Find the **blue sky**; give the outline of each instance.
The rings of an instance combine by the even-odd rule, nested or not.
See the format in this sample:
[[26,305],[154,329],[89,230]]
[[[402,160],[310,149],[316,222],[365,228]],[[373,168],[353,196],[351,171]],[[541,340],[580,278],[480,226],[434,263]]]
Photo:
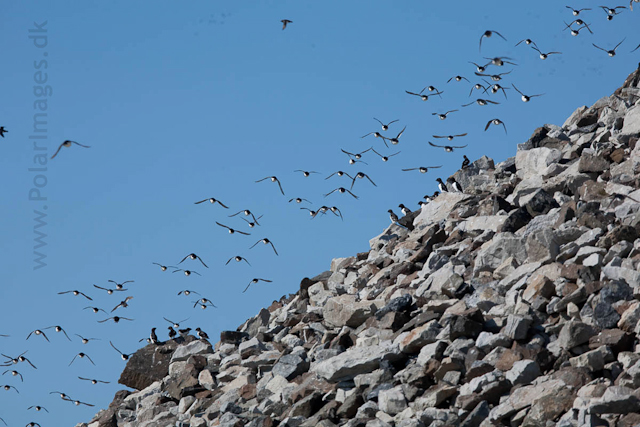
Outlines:
[[[0,383],[16,386],[21,393],[1,390],[0,416],[11,426],[35,421],[44,425],[69,425],[88,420],[99,408],[106,408],[120,386],[116,383],[124,364],[108,344],[111,339],[123,352],[132,353],[154,325],[166,339],[166,317],[217,336],[221,330],[233,329],[283,294],[295,292],[301,279],[329,269],[330,259],[368,250],[368,241],[389,224],[387,210],[403,203],[414,209],[421,197],[437,190],[435,179],[455,173],[465,153],[472,161],[486,153],[497,162],[515,154],[516,147],[543,123],[561,124],[577,108],[612,93],[637,66],[640,51],[629,53],[640,41],[637,12],[624,11],[609,22],[596,2],[581,2],[578,6],[594,8],[583,15],[595,33],[572,37],[562,23],[575,19],[562,3],[546,1],[523,3],[509,1],[463,2],[437,7],[427,2],[311,2],[289,1],[243,2],[64,2],[24,1],[0,5],[2,52],[0,125],[7,128],[0,160],[0,178],[3,182],[0,239],[3,256],[1,310],[0,352],[15,356],[25,351],[38,370],[19,364],[25,383],[5,374]],[[457,73],[482,84],[469,61],[481,62],[483,57],[510,56],[518,65],[487,71],[513,71],[503,82],[531,94],[546,93],[525,105],[511,88],[506,94],[482,95],[501,105],[459,107],[481,95],[468,98],[470,83],[446,81]],[[65,148],[39,172],[34,172],[34,100],[46,98],[46,138],[38,142],[49,158],[67,138],[92,147]],[[129,307],[115,312],[136,320],[128,324],[96,323],[106,317],[81,309],[92,304],[109,311],[128,295],[134,296]],[[466,149],[449,153],[427,146],[432,134],[467,133]],[[322,195],[350,183],[346,178],[323,179],[337,170],[368,173],[378,187],[359,179],[353,189],[358,201],[347,194]],[[388,150],[377,138],[360,136],[381,129],[372,117],[394,122],[388,134],[407,128],[398,145]],[[345,221],[330,214],[312,219],[294,203],[286,203],[292,197],[308,198],[314,206],[339,206]],[[192,251],[201,256],[210,268],[189,259],[182,264],[201,273],[202,277],[162,272],[152,262],[174,265]],[[340,150],[361,151],[373,146],[383,154],[402,152],[386,163],[367,152],[364,164],[350,165]],[[193,309],[193,298],[175,295],[182,289],[192,289],[213,300],[218,309]],[[108,280],[135,280],[123,294],[106,295],[91,285],[108,286]],[[47,330],[51,344],[38,337],[25,338],[31,330],[61,324],[74,340]],[[226,217],[244,208],[263,216],[261,226],[250,230],[240,217]],[[562,51],[543,62],[529,46],[513,46],[521,39],[532,38],[543,51]],[[37,48],[28,30],[46,21],[47,47]],[[403,92],[418,91],[429,84],[445,92],[424,102]],[[39,97],[34,80],[36,71],[46,71],[51,94]],[[77,407],[48,392],[56,389],[96,407]],[[492,36],[478,53],[479,36],[487,29],[500,31],[509,41]],[[287,196],[282,196],[274,183],[254,181],[270,175],[278,175]],[[612,47],[626,37],[613,59],[591,45]],[[499,128],[482,129],[495,116],[506,122],[508,136]],[[228,235],[215,221],[249,232],[252,236]],[[80,298],[56,292],[79,289],[95,299],[88,304]],[[249,247],[264,236],[272,240],[280,255],[263,246]],[[231,209],[193,202],[210,197],[218,198]],[[241,291],[254,276],[274,281],[255,285],[244,295]],[[423,175],[400,168],[443,165]],[[78,375],[112,382],[107,385],[92,385],[77,379]],[[81,350],[91,356],[97,367],[84,360],[68,363]],[[35,178],[40,186],[41,200],[28,200]],[[102,339],[83,346],[73,333]],[[430,113],[459,109],[442,122]],[[246,257],[252,265],[225,261],[236,254]],[[30,405],[44,405],[51,413],[26,412]],[[305,179],[296,169],[322,172]],[[283,32],[279,21],[286,18],[294,22]]]

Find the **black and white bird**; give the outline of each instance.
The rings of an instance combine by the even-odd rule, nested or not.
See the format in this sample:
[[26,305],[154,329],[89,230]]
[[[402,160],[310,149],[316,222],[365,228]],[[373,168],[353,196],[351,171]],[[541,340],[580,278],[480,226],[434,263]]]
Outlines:
[[491,65],[497,66],[500,67],[506,65],[504,64],[516,65],[518,64],[509,61],[509,60],[513,60],[513,58],[507,57],[494,57],[492,58],[486,57],[483,58],[489,60]]
[[21,380],[21,382],[25,382],[24,381],[22,374],[20,373],[16,370],[5,370],[2,375],[9,373],[13,376],[19,376]]
[[352,189],[356,181],[356,179],[360,179],[367,178],[373,185],[377,187],[377,186],[367,174],[363,172],[359,172],[353,177],[352,182],[350,189]]
[[52,159],[56,157],[59,152],[62,148],[63,147],[69,147],[73,144],[86,148],[90,148],[90,146],[85,146],[87,145],[80,144],[74,141],[69,140],[65,140],[58,148],[54,154],[51,158]]
[[560,54],[562,54],[562,52],[555,51],[543,53],[537,46],[530,46],[539,53],[539,56],[541,60],[545,60],[547,59],[549,55]]
[[71,341],[71,340],[64,329],[60,326],[58,325],[54,325],[56,326],[51,326],[43,329],[54,329],[56,333],[63,332],[69,341]]
[[474,73],[475,75],[483,77],[488,77],[492,80],[497,82],[502,80],[502,76],[510,74],[513,71],[509,71],[507,72],[494,74],[490,74],[478,73],[479,72]]
[[7,391],[14,389],[19,395],[19,392],[17,388],[11,385],[2,385],[0,388],[2,388]]
[[115,311],[117,309],[121,307],[124,308],[128,307],[128,301],[129,301],[135,297],[132,296],[128,296],[123,300],[111,310],[111,313]]
[[526,95],[522,92],[513,84],[512,83],[513,88],[521,95],[521,98],[523,102],[529,102],[531,98],[536,97],[542,96],[545,94],[527,95]]
[[454,146],[446,145],[444,146],[435,144],[430,141],[428,141],[429,145],[434,146],[432,147],[442,148],[446,151],[444,152],[453,152],[455,148],[456,149],[460,149],[464,148],[468,146],[468,144],[466,144],[462,146]]
[[93,285],[94,287],[105,291],[110,295],[117,291],[118,292],[123,292],[129,290],[127,289],[113,289],[101,287],[94,284]]
[[343,187],[339,187],[326,194],[324,194],[324,197],[326,197],[331,194],[337,191],[340,193],[345,194],[343,193],[348,193],[356,199],[360,198],[354,194],[349,190]]
[[153,262],[152,264],[160,266],[160,267],[162,271],[166,271],[169,268],[178,268],[174,266],[169,266],[163,265],[159,263]]
[[376,118],[373,119],[379,122],[381,126],[383,131],[387,131],[389,127],[389,125],[395,122],[397,122],[400,120],[398,119],[394,120],[386,124],[385,124],[381,121]]
[[383,162],[387,162],[389,159],[389,158],[394,156],[401,153],[399,152],[401,151],[396,152],[396,153],[385,156],[381,154],[374,150],[372,151],[379,156]]
[[99,383],[108,384],[111,382],[94,379],[91,379],[78,376],[78,377],[80,380],[89,381],[94,385],[98,384]]
[[334,213],[335,215],[340,217],[342,221],[344,219],[340,210],[335,206],[332,207],[330,207],[330,211]]
[[402,210],[403,215],[406,215],[405,216],[411,213],[412,211],[403,204],[402,203],[397,206]]
[[483,85],[479,83],[477,83],[473,85],[470,90],[469,97],[472,95],[474,90],[483,90],[483,92],[486,92],[488,88],[488,87]]
[[184,322],[188,320],[189,320],[189,318],[182,320],[178,322],[175,322],[170,320],[165,317],[162,318],[172,325],[172,327],[177,329],[180,328],[180,323]]
[[257,225],[261,225],[256,221],[260,219],[264,216],[262,215],[261,215],[256,218],[255,219],[256,222],[254,222],[250,221],[243,217],[240,218],[245,221],[249,226],[250,228],[254,228]]
[[181,260],[178,264],[178,265],[185,261],[187,259],[196,260],[198,260],[202,263],[203,267],[204,265],[207,269],[208,267],[203,261],[200,256],[199,256],[194,253],[190,253]]
[[498,32],[494,30],[486,30],[482,35],[479,42],[479,51],[481,51],[482,42],[484,38],[490,38],[495,34],[502,38],[503,40],[507,41],[507,39]]
[[169,338],[171,339],[175,338],[177,334],[175,330],[174,330],[172,326],[169,326],[168,329],[169,332],[168,333]]
[[489,63],[482,65],[476,63],[471,61],[467,61],[472,64],[476,67],[476,72],[479,73],[483,73],[486,71],[486,67],[491,64]]
[[464,160],[463,161],[461,168],[461,169],[465,169],[470,165],[470,161],[466,155],[463,155]]
[[106,311],[98,307],[88,306],[86,307],[84,307],[83,310],[90,309],[94,312],[92,313],[99,313],[101,311],[105,313],[107,313]]
[[122,353],[119,349],[117,349],[111,341],[109,341],[112,348],[118,352],[121,356],[122,360],[126,361],[127,360],[129,359],[132,354],[126,354]]
[[224,208],[229,209],[228,206],[227,206],[217,199],[212,197],[199,201],[195,202],[194,204],[200,204],[208,201],[209,202],[212,204],[218,203],[220,205]]
[[231,234],[238,233],[244,235],[250,235],[250,233],[243,232],[232,228],[222,224],[216,221],[216,224],[219,225],[219,226],[227,229],[230,235]]
[[268,179],[272,182],[277,182],[277,183],[282,194],[283,195],[285,195],[284,190],[283,192],[282,186],[280,182],[276,176],[271,176],[255,181],[256,183],[261,182]]
[[446,136],[432,135],[434,138],[441,139],[445,138],[450,141],[451,141],[455,138],[459,137],[463,137],[467,135],[467,133],[462,133],[464,134],[448,135]]
[[133,283],[136,281],[132,280],[128,280],[124,282],[120,283],[117,282],[113,280],[108,280],[108,282],[114,283],[116,287],[117,290],[122,290],[124,285],[125,284],[129,283]]
[[71,293],[75,296],[81,295],[82,296],[89,300],[91,300],[93,299],[82,292],[77,290],[72,290],[68,291],[58,292],[59,295],[68,294],[66,293]]
[[16,364],[22,362],[26,362],[35,369],[37,369],[33,363],[27,358],[23,355],[29,351],[27,350],[15,358],[4,354],[0,354],[4,357],[8,359],[3,366],[8,366],[11,364]]
[[284,19],[280,21],[283,24],[282,29],[282,30],[286,29],[287,25],[291,23],[292,23],[292,21],[287,19]]
[[588,8],[575,9],[569,6],[565,6],[566,8],[571,10],[574,17],[575,16],[579,16],[579,14],[583,11],[587,10],[591,10],[592,9]]
[[614,57],[616,55],[616,51],[619,46],[627,39],[625,38],[620,42],[611,50],[607,50],[592,43],[594,47],[595,47],[603,51],[607,52],[607,53],[610,57]]
[[201,276],[201,274],[195,271],[191,270],[189,270],[177,269],[172,272],[174,273],[179,272],[183,272],[185,276],[190,276],[191,274],[195,274],[199,276]]
[[300,172],[302,173],[304,177],[308,177],[312,174],[319,174],[319,172],[314,171],[296,170],[293,172]]
[[450,110],[444,113],[432,113],[432,115],[437,116],[441,120],[445,120],[447,117],[449,113],[459,111],[456,109],[452,110]]
[[399,219],[397,215],[390,209],[388,211],[390,219],[393,224],[395,224],[397,223]]
[[325,178],[325,180],[327,180],[333,176],[336,175],[339,177],[346,176],[350,179],[353,180],[353,179],[354,178],[347,173],[342,171],[338,171],[333,173],[332,174]]
[[463,80],[463,79],[469,82],[469,80],[465,77],[458,75],[455,76],[450,78],[447,82],[448,83],[454,80],[457,82],[459,82]]
[[36,411],[40,411],[43,410],[47,412],[47,413],[49,412],[45,407],[38,405],[33,405],[29,407],[28,406],[27,410],[31,410],[32,408],[36,410]]
[[[425,87],[418,93],[413,92],[405,90],[406,93],[411,95],[420,97],[423,100],[421,101],[426,101],[429,99],[429,95],[422,93],[428,88],[426,87]],[[437,91],[432,95],[437,95],[441,97],[441,94],[444,92],[437,92]]]
[[[311,204],[311,203],[308,199],[304,198],[299,198],[299,197],[297,198],[293,198],[289,200],[289,204],[290,203],[293,201],[294,201],[299,204],[303,202],[304,201]],[[333,175],[332,173],[331,177]],[[324,178],[327,179],[329,178]]]
[[486,88],[485,93],[488,89],[492,94],[494,94],[501,90],[505,98],[506,100],[507,98],[507,97],[505,89],[509,89],[510,88],[505,88],[500,85],[501,84],[496,83],[492,84],[488,82],[486,82],[488,85],[487,89]]
[[247,209],[246,209],[239,211],[231,215],[228,216],[230,217],[234,217],[240,214],[244,214],[244,216],[251,216],[253,220],[253,221],[257,223],[257,219],[251,211]]
[[251,265],[247,259],[241,256],[237,255],[237,256],[232,257],[224,264],[227,265],[233,260],[235,260],[236,262],[245,261],[250,267]]
[[81,352],[74,356],[74,357],[70,363],[69,366],[77,359],[75,358],[84,358],[86,357],[95,367],[95,364],[91,358],[86,354],[82,352]]
[[[206,298],[200,298],[199,300],[195,301],[194,305],[194,309],[198,304],[200,304],[202,309],[204,309],[209,305],[215,308],[217,308],[218,307],[214,305],[212,301]],[[189,330],[191,329],[189,328],[188,328]]]
[[[346,154],[351,158],[353,158],[357,160],[361,159],[363,154],[371,150],[373,148],[370,148],[368,149],[358,153],[352,153],[347,151],[343,149],[340,151]],[[330,174],[329,178],[331,176]]]
[[109,321],[109,320],[113,320],[114,323],[118,324],[121,320],[134,321],[134,319],[123,317],[118,316],[114,316],[100,321],[97,322],[99,323],[103,323]]
[[29,333],[26,339],[27,341],[33,333],[35,335],[38,336],[43,336],[49,343],[50,341],[46,335],[42,330],[37,329]]
[[483,99],[478,98],[470,103],[461,105],[464,107],[469,106],[475,103],[478,105],[483,106],[485,106],[489,104],[493,104],[497,105],[500,104],[500,103],[489,100]]
[[440,192],[447,192],[449,191],[446,185],[441,179],[442,178],[438,178],[435,180],[439,183],[438,186]]
[[524,39],[518,42],[515,46],[517,46],[524,42],[527,45],[532,45],[537,46],[535,42],[532,40],[528,38],[526,39]]
[[567,23],[563,21],[566,26],[564,30],[570,29],[571,36],[575,36],[579,35],[580,30],[584,29],[585,28],[592,34],[594,33],[593,32],[589,26],[589,25],[583,22],[583,25],[578,27],[577,29],[572,28],[572,24],[567,24]]
[[101,339],[91,338],[86,338],[78,334],[74,334],[77,336],[81,339],[82,344],[86,344],[93,340],[99,340]]
[[451,178],[448,179],[449,188],[453,189],[456,192],[462,192],[462,189],[459,183],[453,179]]
[[72,402],[73,404],[77,406],[82,405],[88,406],[90,407],[94,407],[95,405],[79,401],[79,400],[66,399],[62,399],[64,400]]
[[624,6],[617,6],[612,8],[607,6],[598,6],[601,8],[606,12],[608,20],[612,20],[614,16],[619,14],[623,11],[618,12],[618,9],[626,9],[626,7]]
[[272,249],[273,249],[275,254],[278,255],[278,253],[275,247],[271,241],[267,238],[263,238],[252,245],[249,249],[251,249],[257,245],[257,244],[262,243],[266,245],[268,244],[271,245]]
[[245,288],[243,291],[244,294],[252,284],[256,284],[260,281],[270,283],[273,281],[271,280],[260,278],[253,278]]
[[156,344],[160,343],[159,342],[156,332],[156,327],[153,327],[150,332],[150,339],[151,343]]
[[199,327],[196,328],[198,338],[202,340],[208,340],[209,338],[208,334],[205,332]]
[[179,296],[180,295],[185,294],[183,295],[188,296],[193,293],[193,294],[200,295],[198,292],[190,290],[181,290],[183,291],[179,291],[177,295]]
[[[389,142],[393,145],[397,145],[399,143],[399,139],[403,133],[406,129],[406,125],[397,135],[396,137],[392,138],[388,138]],[[372,150],[374,149],[372,148],[371,148]]]
[[507,130],[505,124],[499,119],[495,118],[493,119],[488,121],[486,125],[484,131],[488,130],[489,126],[493,124],[494,125],[502,125],[505,131],[505,134],[507,134]]
[[402,169],[402,171],[408,171],[419,170],[420,173],[427,173],[429,168],[430,169],[436,168],[440,168],[443,166],[439,165],[441,166],[434,166],[424,167],[424,166],[413,168]]

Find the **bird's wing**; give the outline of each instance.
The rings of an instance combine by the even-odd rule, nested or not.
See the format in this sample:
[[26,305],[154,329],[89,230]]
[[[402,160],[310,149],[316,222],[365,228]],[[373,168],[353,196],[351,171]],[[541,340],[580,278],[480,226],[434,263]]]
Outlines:
[[62,147],[63,145],[64,144],[60,144],[60,145],[54,154],[51,158],[52,159],[56,157],[56,156]]

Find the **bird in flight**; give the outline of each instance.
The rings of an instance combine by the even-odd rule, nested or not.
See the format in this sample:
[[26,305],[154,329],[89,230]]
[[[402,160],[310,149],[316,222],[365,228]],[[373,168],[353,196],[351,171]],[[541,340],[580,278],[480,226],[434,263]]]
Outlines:
[[354,179],[347,173],[342,171],[338,171],[333,173],[324,179],[326,180],[330,178],[335,175],[336,175],[339,177],[346,176],[350,179]]
[[256,225],[260,225],[257,220],[263,216],[256,218],[250,210],[246,209],[244,210],[242,210],[232,215],[229,215],[229,217],[234,217],[240,214],[240,213],[244,213],[245,216],[251,216]]
[[562,54],[562,52],[553,51],[551,52],[544,53],[536,46],[532,46],[532,48],[538,52],[541,60],[545,60],[547,59],[549,55],[556,54]]
[[535,42],[532,40],[528,38],[526,39],[524,39],[518,42],[515,46],[517,46],[524,42],[527,45],[532,45],[537,46]]
[[450,141],[457,137],[463,137],[467,135],[467,133],[462,133],[464,134],[450,135],[447,136],[431,135],[435,138],[441,139],[445,138],[449,140]]
[[114,289],[104,288],[93,284],[93,286],[99,289],[104,290],[110,295],[117,291],[119,292],[123,292],[129,290],[127,289]]
[[180,328],[180,323],[184,322],[188,320],[189,320],[189,318],[182,320],[179,322],[174,322],[170,320],[165,317],[162,318],[171,324],[173,325],[171,326],[177,329]]
[[26,339],[27,341],[33,333],[38,336],[38,335],[42,335],[49,343],[50,341],[46,335],[42,330],[37,329],[29,333]]
[[85,338],[78,334],[74,334],[77,336],[80,338],[81,338],[82,344],[87,344],[89,341],[94,340],[98,340],[100,339],[92,338]]
[[452,110],[450,110],[444,113],[432,113],[432,115],[437,116],[438,116],[440,120],[445,120],[447,117],[449,113],[459,111],[456,109]]
[[21,380],[21,382],[24,382],[23,376],[18,371],[14,370],[5,370],[2,375],[4,375],[8,373],[11,373],[12,376],[19,376]]
[[134,298],[133,296],[127,296],[124,300],[120,302],[117,306],[112,309],[111,312],[113,312],[120,307],[126,308],[127,306],[128,308],[128,301]]
[[377,187],[377,186],[367,174],[363,172],[358,172],[352,179],[352,183],[350,189],[352,189],[356,181],[356,179],[362,179],[366,177],[373,185]]
[[450,78],[447,82],[448,83],[452,81],[450,80],[456,80],[454,81],[459,82],[464,79],[465,80],[468,82],[470,81],[466,78],[462,76],[458,75],[455,76]]
[[610,57],[614,57],[616,54],[616,49],[627,39],[625,38],[620,42],[611,50],[607,50],[596,45],[592,43],[594,47],[595,47],[606,52]]
[[218,203],[219,204],[224,208],[228,209],[228,207],[218,200],[214,198],[209,198],[193,203],[196,204],[200,204],[208,201],[209,202],[212,204]]
[[262,179],[255,181],[256,183],[261,182],[267,179],[270,179],[272,183],[273,182],[277,182],[280,190],[283,195],[285,195],[280,182],[276,176],[269,176],[271,177],[266,177]]
[[545,94],[527,95],[526,95],[519,90],[514,84],[512,84],[513,88],[521,95],[521,98],[523,102],[529,102],[531,98],[541,96]]
[[280,21],[283,24],[282,29],[282,30],[286,29],[287,25],[291,23],[292,23],[292,21],[287,19],[284,19]]
[[[494,81],[498,81],[502,80],[502,76],[505,75],[509,74],[513,71],[509,71],[507,72],[490,75],[488,74],[484,74],[480,72],[473,73],[475,74],[475,75],[483,77],[489,77]],[[477,86],[479,85],[476,85],[476,89],[480,89]]]
[[231,234],[237,233],[245,235],[250,235],[250,233],[243,232],[238,230],[236,230],[220,223],[216,221],[216,224],[224,228],[228,229],[230,235]]
[[192,274],[196,274],[200,276],[202,275],[197,272],[192,270],[190,270],[177,269],[172,272],[174,273],[181,271],[179,272],[184,272],[185,276],[189,276]]
[[83,310],[90,309],[95,313],[97,314],[98,313],[101,311],[105,312],[106,314],[106,311],[98,307],[88,306],[84,308],[83,309]]
[[247,259],[241,256],[237,255],[237,256],[232,257],[224,264],[227,265],[233,260],[235,260],[236,262],[245,261],[250,267],[251,265]]
[[94,384],[100,383],[109,384],[110,382],[95,379],[91,379],[78,376],[80,377],[77,377],[81,380],[89,381],[93,384],[96,385]]
[[420,173],[427,173],[429,168],[430,169],[436,168],[440,168],[443,166],[433,166],[425,167],[421,166],[421,167],[412,168],[402,169],[402,171],[408,171],[419,170]]
[[87,145],[80,144],[74,141],[69,140],[65,140],[58,148],[54,154],[51,158],[51,159],[55,158],[58,153],[62,148],[63,147],[69,147],[73,144],[86,148],[90,148],[90,146],[85,146]]
[[373,149],[371,150],[376,154],[382,158],[380,159],[384,162],[386,162],[390,159],[389,158],[401,153],[399,151],[393,154],[387,155],[389,156],[384,156]]
[[507,134],[507,130],[505,124],[499,119],[495,118],[487,122],[486,126],[485,127],[485,131],[488,130],[489,126],[493,124],[494,125],[502,125],[505,131],[505,134]]
[[256,284],[260,281],[271,283],[273,281],[266,279],[259,278],[256,278],[252,279],[243,291],[244,294],[252,284]]
[[270,244],[276,255],[278,255],[277,251],[276,251],[275,247],[271,241],[267,238],[263,238],[255,243],[249,248],[251,249],[257,245],[258,243],[262,243],[266,245],[266,244]]
[[307,199],[298,197],[299,198],[293,198],[288,201],[290,204],[293,200],[294,201],[297,203],[303,203],[301,202],[305,201],[311,204],[312,203],[308,200]]
[[89,300],[92,300],[92,298],[91,298],[82,292],[77,290],[72,290],[68,291],[58,292],[59,295],[70,293],[73,293],[74,297],[75,296],[81,295]]
[[192,293],[199,295],[201,295],[198,292],[189,290],[181,290],[183,291],[179,291],[177,295],[180,296],[178,295],[184,294],[186,296],[190,295]]
[[475,103],[476,103],[481,106],[485,106],[489,104],[500,104],[500,103],[489,100],[483,99],[475,99],[477,100],[470,102],[472,103],[464,104],[463,107],[469,106]]
[[166,266],[159,263],[153,262],[152,264],[160,266],[160,267],[162,271],[166,271],[168,267],[169,268],[177,268],[174,266]]
[[397,122],[400,120],[398,119],[394,120],[386,124],[385,124],[378,119],[376,118],[373,119],[379,122],[381,126],[383,131],[387,131],[389,127],[389,125],[395,122]]
[[482,35],[479,42],[479,51],[481,51],[482,42],[484,38],[491,38],[494,33],[496,34],[504,40],[507,41],[507,39],[498,32],[494,30],[486,30]]
[[312,174],[319,174],[319,172],[314,171],[296,170],[293,172],[302,172],[302,173],[304,177],[308,177]]
[[336,191],[343,194],[346,192],[347,192],[351,195],[356,199],[358,199],[358,196],[357,196],[350,191],[343,187],[339,187],[324,195],[324,197],[326,197]]
[[4,133],[7,133],[8,131],[4,126],[0,126],[0,136],[4,138]]
[[204,265],[207,269],[208,267],[199,256],[194,253],[191,253],[184,257],[178,264],[182,263],[184,261],[188,258],[192,260],[198,260],[202,263],[203,267]]
[[57,332],[63,332],[69,341],[71,341],[71,340],[64,329],[60,326],[56,325],[55,326],[51,326],[43,329],[54,329],[56,333]]
[[84,358],[86,357],[95,367],[95,364],[91,358],[86,354],[82,352],[81,352],[74,356],[74,357],[70,363],[69,366],[74,362],[76,358]]
[[455,148],[456,149],[460,149],[464,148],[468,146],[468,144],[461,146],[453,146],[445,145],[445,146],[433,144],[432,142],[428,141],[429,145],[434,146],[432,147],[442,148],[446,151],[444,152],[453,152]]
[[[428,88],[426,87],[425,87],[418,93],[416,93],[405,90],[406,93],[412,95],[420,97],[423,101],[427,101],[429,97],[430,96],[422,93]],[[444,92],[440,92],[436,91],[435,94],[436,95],[440,96],[442,99],[441,94]]]
[[121,355],[122,360],[128,360],[129,358],[132,354],[125,354],[123,353],[115,347],[111,341],[109,341],[111,346]]
[[118,323],[122,320],[124,320],[133,321],[134,319],[127,318],[125,317],[114,316],[100,321],[97,322],[99,323],[103,323],[109,321],[107,320],[112,320],[115,322],[113,323]]
[[130,280],[126,281],[121,283],[119,283],[113,280],[108,280],[108,282],[114,283],[116,286],[116,290],[121,290],[123,289],[123,285],[127,283],[133,283],[136,281]]
[[33,405],[29,407],[28,406],[27,410],[34,409],[37,411],[39,411],[43,410],[47,412],[49,412],[45,407],[37,405]]
[[[362,154],[363,154],[371,150],[373,148],[370,148],[368,149],[358,153],[351,153],[342,149],[341,150],[342,152],[346,154],[350,157],[352,157],[358,160],[362,158]],[[365,136],[367,136],[366,134]]]
[[575,9],[569,6],[565,6],[566,8],[571,10],[573,15],[573,16],[577,16],[583,11],[588,10],[592,10],[589,8]]

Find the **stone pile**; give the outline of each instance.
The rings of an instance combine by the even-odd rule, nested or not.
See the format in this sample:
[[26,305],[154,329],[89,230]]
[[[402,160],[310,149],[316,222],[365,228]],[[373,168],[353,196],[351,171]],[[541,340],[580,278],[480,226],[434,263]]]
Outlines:
[[482,426],[631,426],[640,424],[640,144],[640,71],[635,71],[615,94],[574,112],[562,126],[546,125],[536,130],[528,141],[519,145],[516,156],[497,164],[485,156],[453,175],[465,192],[444,194],[402,220],[409,228],[393,225],[370,241],[371,251],[331,261],[330,270],[302,282],[299,291],[274,303],[234,331],[224,331],[215,346],[198,339],[147,346],[132,357],[119,382],[138,391],[119,391],[111,405],[83,427],[208,426],[359,427]]

